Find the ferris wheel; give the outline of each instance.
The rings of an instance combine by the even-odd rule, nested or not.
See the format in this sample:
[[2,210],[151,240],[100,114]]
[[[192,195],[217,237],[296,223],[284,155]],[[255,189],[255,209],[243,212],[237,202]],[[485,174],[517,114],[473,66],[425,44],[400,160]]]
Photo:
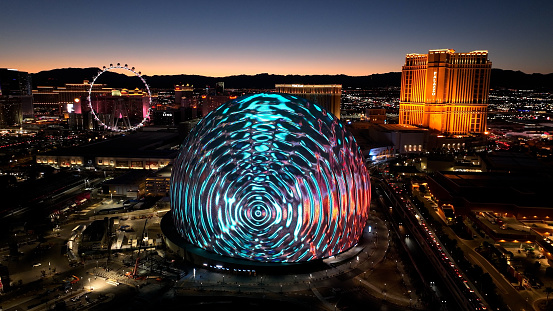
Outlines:
[[[100,125],[109,130],[119,132],[133,131],[143,126],[150,116],[152,103],[151,92],[149,86],[141,75],[141,72],[137,72],[134,67],[130,68],[126,63],[123,67],[118,62],[115,66],[111,63],[109,67],[104,66],[93,79],[88,90],[88,105],[95,119]],[[92,94],[93,87],[97,79],[104,73],[116,69],[123,69],[129,71],[139,78],[143,83],[147,92],[147,103],[142,103],[142,111],[136,107],[136,103],[129,102],[122,98],[115,100],[113,98],[108,102],[100,106],[98,98],[94,104]],[[101,112],[99,108],[101,106]]]

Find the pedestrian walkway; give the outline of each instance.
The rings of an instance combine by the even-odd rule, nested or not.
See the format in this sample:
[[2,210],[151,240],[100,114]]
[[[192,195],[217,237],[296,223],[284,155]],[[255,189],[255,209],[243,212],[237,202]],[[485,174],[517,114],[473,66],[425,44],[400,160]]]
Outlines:
[[203,291],[208,290],[228,292],[255,293],[287,293],[291,294],[295,292],[310,291],[321,300],[323,304],[332,309],[336,308],[328,303],[320,294],[317,289],[323,287],[332,287],[334,283],[349,280],[354,280],[360,285],[366,288],[371,295],[398,305],[415,307],[416,297],[413,290],[409,289],[410,282],[405,282],[403,267],[399,264],[394,264],[396,268],[383,274],[373,272],[378,270],[386,259],[389,247],[389,232],[385,222],[371,212],[368,223],[363,233],[363,237],[358,244],[347,251],[338,255],[322,260],[328,268],[323,270],[309,271],[299,274],[277,275],[265,275],[258,274],[254,276],[229,274],[203,269],[196,269],[194,274],[182,279],[176,284],[176,290],[188,291],[194,289]]
[[130,286],[134,287],[139,286],[145,283],[143,280],[138,280],[130,278],[122,274],[112,270],[108,271],[102,268],[93,268],[91,273],[96,276],[104,278],[107,280],[110,280]]

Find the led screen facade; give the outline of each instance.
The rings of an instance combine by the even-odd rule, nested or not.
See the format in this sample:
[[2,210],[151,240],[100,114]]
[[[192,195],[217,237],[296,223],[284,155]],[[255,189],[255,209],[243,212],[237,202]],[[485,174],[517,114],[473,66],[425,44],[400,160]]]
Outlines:
[[244,96],[224,104],[202,119],[184,141],[173,167],[170,194],[173,219],[178,232],[194,245],[217,254],[243,259],[266,262],[299,262],[329,257],[348,249],[356,244],[368,219],[370,196],[370,180],[362,154],[353,137],[336,117],[304,99],[287,94],[266,93]]

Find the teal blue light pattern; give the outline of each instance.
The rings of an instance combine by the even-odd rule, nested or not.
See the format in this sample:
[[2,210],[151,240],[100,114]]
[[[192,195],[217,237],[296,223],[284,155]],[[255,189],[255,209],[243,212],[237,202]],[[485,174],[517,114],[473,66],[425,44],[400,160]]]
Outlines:
[[267,262],[298,262],[324,258],[343,252],[356,244],[368,219],[370,196],[370,182],[363,156],[353,137],[336,117],[311,102],[288,94],[265,93],[245,96],[226,103],[205,117],[191,132],[183,144],[174,165],[171,180],[171,206],[176,228],[190,243],[206,250],[230,257]]

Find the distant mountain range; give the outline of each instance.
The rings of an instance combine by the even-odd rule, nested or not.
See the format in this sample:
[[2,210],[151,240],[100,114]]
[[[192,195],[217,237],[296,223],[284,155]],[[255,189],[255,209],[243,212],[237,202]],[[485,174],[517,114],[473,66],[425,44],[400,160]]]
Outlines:
[[[223,77],[211,77],[196,75],[165,75],[143,76],[151,88],[163,89],[172,88],[178,84],[188,84],[197,87],[214,87],[217,82],[224,82],[225,89],[234,88],[267,89],[274,88],[275,84],[342,84],[344,88],[400,87],[401,81],[401,72],[392,72],[381,74],[375,74],[364,76],[332,75],[279,75],[263,73],[254,75],[238,75]],[[547,74],[527,74],[519,71],[492,69],[491,78],[491,88],[498,89],[502,88],[513,89],[528,89],[553,91],[553,73]],[[85,80],[91,81],[100,70],[99,68],[65,68],[38,72],[32,75],[33,88],[40,86],[63,86],[67,83],[81,83]],[[127,76],[121,73],[109,71],[103,74],[96,83],[107,84],[108,87],[126,88],[131,89],[144,87],[138,76]]]

